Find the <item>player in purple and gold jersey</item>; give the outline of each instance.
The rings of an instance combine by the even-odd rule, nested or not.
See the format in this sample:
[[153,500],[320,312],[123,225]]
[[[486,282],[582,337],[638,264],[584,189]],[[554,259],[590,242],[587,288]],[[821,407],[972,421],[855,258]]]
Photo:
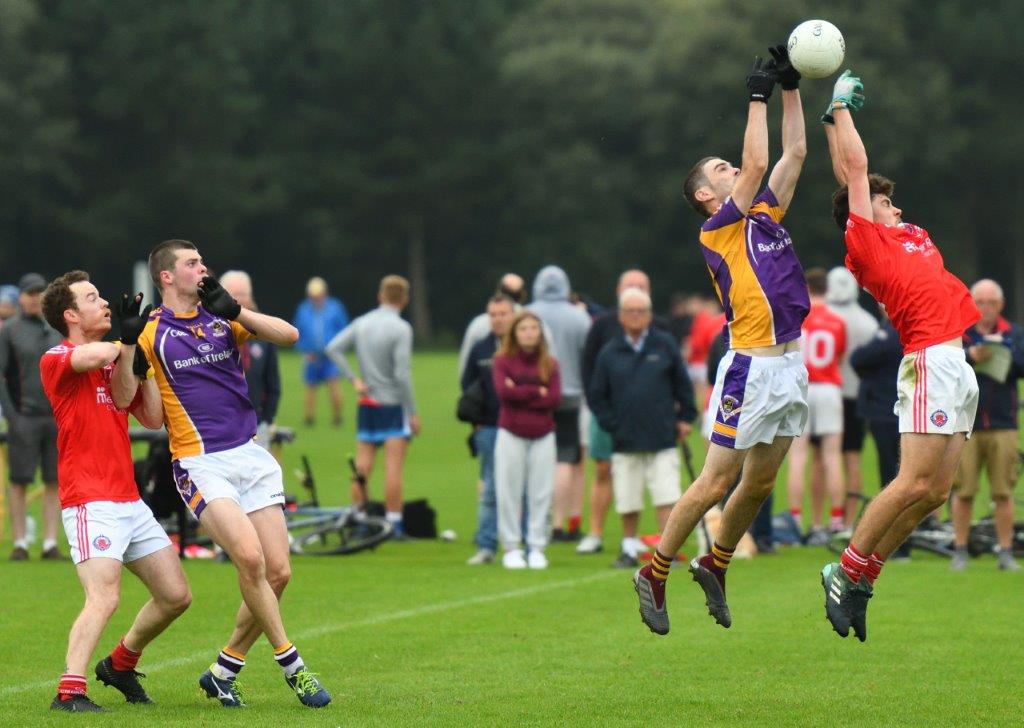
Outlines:
[[[721,500],[742,469],[742,480],[729,499],[711,553],[690,562],[689,570],[704,591],[709,612],[726,629],[732,622],[725,596],[725,573],[736,546],[774,486],[775,477],[794,437],[802,433],[807,415],[807,372],[798,348],[802,322],[810,307],[804,276],[789,234],[780,223],[791,200],[806,154],[805,127],[798,88],[800,75],[791,65],[784,45],[770,48],[773,60],[756,59],[746,82],[750,100],[740,168],[718,157],[706,157],[694,166],[684,184],[684,197],[706,220],[700,231],[700,245],[714,286],[726,314],[729,351],[721,361],[711,400],[710,446],[701,474],[673,508],[652,561],[633,576],[643,620],[652,631],[664,635],[670,630],[665,601],[665,584],[672,560],[704,514]],[[777,81],[782,87],[782,154],[764,188],[759,188],[768,166],[767,102]]]
[[198,680],[203,690],[229,708],[243,705],[237,677],[248,651],[261,634],[266,634],[287,683],[305,706],[322,707],[331,699],[287,637],[277,602],[290,577],[288,534],[283,514],[284,493],[281,468],[270,453],[255,443],[257,420],[248,396],[238,345],[253,337],[289,347],[297,340],[297,329],[281,319],[242,308],[208,273],[194,243],[172,239],[156,246],[149,256],[150,275],[161,293],[162,305],[153,311],[137,343],[153,368],[163,404],[165,422],[169,435],[175,481],[182,498],[216,543],[227,552],[238,573],[243,602],[237,614],[234,632],[215,662]]

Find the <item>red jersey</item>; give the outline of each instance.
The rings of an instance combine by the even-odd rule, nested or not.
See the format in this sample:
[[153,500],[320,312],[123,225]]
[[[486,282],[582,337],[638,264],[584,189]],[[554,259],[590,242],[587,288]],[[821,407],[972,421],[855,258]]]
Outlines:
[[721,332],[726,323],[726,313],[714,314],[702,311],[694,316],[689,339],[689,354],[687,358],[687,364],[706,364],[713,342]]
[[801,347],[810,383],[824,383],[842,386],[842,378],[839,365],[846,348],[846,327],[844,319],[823,304],[812,303],[808,314],[801,327],[802,336]]
[[966,286],[955,276],[945,269],[941,254],[924,229],[908,223],[891,226],[875,223],[851,213],[847,222],[845,238],[848,252],[845,263],[860,284],[883,305],[899,336],[905,353],[912,353],[933,345],[960,338],[964,331],[980,319],[980,314]]
[[[136,484],[128,431],[128,411],[116,409],[111,392],[111,380],[114,364],[92,371],[76,372],[71,365],[71,355],[75,346],[65,339],[61,345],[52,348],[40,358],[40,371],[43,387],[53,409],[58,431],[59,496],[62,508],[98,501],[130,502],[141,498]],[[140,391],[129,409],[134,409],[142,399]]]

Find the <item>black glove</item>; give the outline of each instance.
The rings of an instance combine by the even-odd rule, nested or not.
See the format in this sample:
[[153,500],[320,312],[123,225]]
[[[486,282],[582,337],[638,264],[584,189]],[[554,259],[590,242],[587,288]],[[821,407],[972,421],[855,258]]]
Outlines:
[[749,92],[749,101],[767,102],[778,79],[778,74],[774,61],[767,61],[758,56],[756,56],[751,71],[746,78],[746,85]]
[[128,294],[123,294],[116,307],[116,313],[118,320],[122,344],[132,345],[136,344],[147,322],[153,307],[149,304],[144,310],[140,311],[143,294],[139,293],[130,299]]
[[135,351],[133,362],[133,374],[144,381],[147,377],[149,368],[149,362],[141,347],[137,347]]
[[778,45],[768,49],[775,62],[780,85],[783,90],[793,90],[798,88],[801,75],[797,69],[793,66],[788,55],[788,51],[785,45]]
[[241,311],[241,306],[221,286],[217,280],[210,276],[205,276],[201,281],[198,293],[205,309],[211,313],[232,320],[236,319]]

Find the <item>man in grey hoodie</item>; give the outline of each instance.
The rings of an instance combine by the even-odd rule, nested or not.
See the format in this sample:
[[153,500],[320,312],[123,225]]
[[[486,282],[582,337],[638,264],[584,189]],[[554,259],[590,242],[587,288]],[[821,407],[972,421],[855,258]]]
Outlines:
[[564,270],[553,264],[539,270],[533,285],[533,302],[527,308],[537,314],[551,334],[550,347],[559,364],[562,392],[561,404],[555,415],[557,460],[552,520],[554,529],[551,540],[575,540],[578,536],[583,503],[584,483],[584,462],[580,431],[580,413],[584,393],[581,368],[586,338],[591,325],[591,318],[569,300],[570,290],[569,280]]
[[[858,304],[859,287],[852,273],[841,265],[828,271],[826,301],[830,309],[843,319],[846,325],[846,348],[840,362],[840,372],[842,377],[843,419],[842,452],[847,493],[862,493],[861,456],[865,433],[865,421],[858,409],[859,378],[850,363],[850,356],[854,350],[871,341],[879,327],[875,318]],[[846,511],[846,520],[849,525],[855,517],[857,502],[847,498]]]

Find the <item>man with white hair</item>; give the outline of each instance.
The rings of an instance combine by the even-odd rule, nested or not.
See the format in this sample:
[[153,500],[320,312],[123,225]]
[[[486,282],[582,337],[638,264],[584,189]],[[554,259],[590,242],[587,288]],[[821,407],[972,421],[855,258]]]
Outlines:
[[979,402],[972,435],[965,445],[958,472],[952,505],[956,550],[951,566],[956,572],[966,569],[968,556],[967,547],[974,500],[979,488],[980,475],[983,468],[987,471],[994,508],[994,519],[999,544],[998,567],[1007,571],[1021,571],[1022,567],[1013,558],[1014,519],[1013,514],[1013,491],[1017,473],[1019,440],[1018,427],[1018,379],[1024,375],[1024,336],[1019,328],[1002,317],[1005,300],[1001,286],[993,280],[982,278],[971,287],[971,295],[981,314],[981,319],[964,333],[964,344],[968,362],[974,368],[979,387]]
[[[250,401],[257,414],[257,443],[266,449],[270,449],[271,428],[274,423],[281,396],[281,383],[277,347],[271,342],[252,340],[239,343],[238,350],[247,384]],[[229,270],[220,277],[221,286],[245,309],[259,311],[253,296],[251,277],[243,270]]]
[[614,566],[621,568],[636,568],[642,545],[637,537],[645,487],[650,491],[659,530],[663,529],[674,505],[681,496],[679,480],[680,462],[677,443],[690,435],[692,421],[697,417],[692,386],[678,346],[670,334],[651,327],[652,309],[650,296],[640,288],[626,288],[619,297],[619,320],[624,334],[605,344],[597,358],[587,394],[593,415],[612,438],[612,480],[616,509],[622,518],[623,530],[621,553]]

